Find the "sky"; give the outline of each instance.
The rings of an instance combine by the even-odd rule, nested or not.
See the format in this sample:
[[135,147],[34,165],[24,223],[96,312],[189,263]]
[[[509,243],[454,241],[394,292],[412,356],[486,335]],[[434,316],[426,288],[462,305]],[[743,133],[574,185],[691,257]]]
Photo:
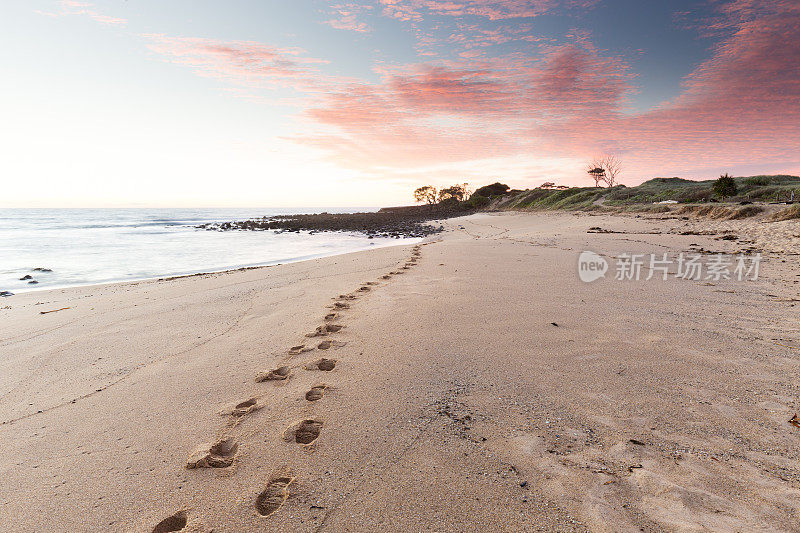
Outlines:
[[5,0],[0,5],[0,180],[0,207],[216,207],[373,206],[410,204],[415,187],[468,182],[474,187],[500,180],[515,188],[533,188],[546,181],[573,186],[594,184],[585,171],[593,157],[611,153],[622,160],[621,184],[634,185],[655,177],[713,178],[726,172],[736,175],[800,173],[800,2],[796,0],[348,0],[337,2],[314,0]]

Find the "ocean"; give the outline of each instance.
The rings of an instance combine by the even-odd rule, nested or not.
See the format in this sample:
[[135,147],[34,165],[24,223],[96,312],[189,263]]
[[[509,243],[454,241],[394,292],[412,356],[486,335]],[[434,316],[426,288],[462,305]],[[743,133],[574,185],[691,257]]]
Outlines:
[[272,208],[206,209],[179,208],[171,209],[0,209],[0,291],[19,292],[216,271],[252,266],[291,262],[373,248],[415,242],[420,239],[370,238],[360,234],[325,232],[315,234],[266,231],[210,231],[194,228],[200,223],[239,220],[282,214],[330,212],[334,213],[377,210],[373,208],[278,209]]

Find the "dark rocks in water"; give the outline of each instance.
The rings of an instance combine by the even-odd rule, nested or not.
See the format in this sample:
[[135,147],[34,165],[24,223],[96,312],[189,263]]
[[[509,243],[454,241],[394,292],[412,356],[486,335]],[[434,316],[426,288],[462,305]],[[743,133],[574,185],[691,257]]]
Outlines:
[[27,280],[31,280],[32,278],[32,276],[30,275],[26,275],[21,278],[18,278],[22,281]]
[[38,284],[39,282],[35,280],[32,280],[28,281],[28,284]]
[[32,270],[32,271],[37,272],[43,272],[47,273],[52,272],[52,270],[47,268],[38,267],[33,269]]
[[0,297],[7,297],[12,296],[15,294],[9,291],[0,291]]
[[433,226],[426,223],[435,220],[440,220],[468,214],[475,210],[458,205],[448,206],[414,206],[382,209],[378,212],[333,214],[329,213],[294,215],[281,215],[250,220],[203,224],[196,227],[201,229],[221,231],[238,230],[260,231],[273,230],[279,233],[307,231],[311,234],[329,231],[356,232],[364,234],[372,239],[376,237],[394,238],[409,237],[424,237],[443,231],[443,226]]

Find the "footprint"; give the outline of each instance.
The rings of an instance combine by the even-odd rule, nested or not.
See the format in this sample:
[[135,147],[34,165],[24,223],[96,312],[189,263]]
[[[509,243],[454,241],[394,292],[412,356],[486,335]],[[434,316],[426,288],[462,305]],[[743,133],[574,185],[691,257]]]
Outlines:
[[324,385],[318,385],[311,388],[305,395],[305,399],[308,401],[317,401],[323,397],[327,386],[323,384]]
[[338,298],[340,300],[352,300],[357,299],[357,296],[352,294],[340,294]]
[[334,312],[325,315],[324,320],[329,321],[335,320],[339,316],[338,313]]
[[376,282],[367,282],[366,285],[375,286],[373,285],[378,285],[378,283]]
[[358,290],[364,292],[370,291],[372,289],[368,286],[363,286],[358,289]]
[[336,364],[336,359],[331,359],[323,358],[310,364],[305,368],[309,370],[314,370],[331,371],[335,368]]
[[164,519],[153,528],[152,533],[168,533],[180,531],[186,527],[188,518],[186,510],[182,510]]
[[327,350],[331,348],[339,348],[345,346],[347,343],[338,341],[331,340],[324,340],[316,347],[320,350]]
[[334,308],[341,309],[350,309],[350,305],[344,302],[335,302],[334,304]]
[[285,440],[289,442],[293,440],[298,444],[309,445],[315,442],[319,436],[323,423],[322,421],[310,419],[307,419],[299,422],[290,427],[286,432],[284,436]]
[[331,333],[335,333],[340,331],[344,326],[337,324],[328,324],[317,327],[314,333],[310,333],[305,336],[309,337],[325,336]]
[[303,353],[309,351],[313,350],[313,347],[307,347],[304,345],[298,345],[290,348],[288,353],[291,355],[295,355]]
[[313,338],[313,337],[324,336],[328,334],[326,330],[325,326],[320,326],[314,331],[316,332],[306,334],[306,337]]
[[392,276],[388,274],[386,275],[381,276],[381,280],[382,279],[386,280],[391,279]]
[[260,408],[257,403],[257,398],[251,398],[236,405],[233,410],[231,414],[235,417],[241,417]]
[[221,440],[212,445],[207,444],[199,446],[190,456],[186,465],[186,469],[207,468],[225,468],[232,465],[238,449],[238,444],[234,439],[229,437]]
[[256,498],[255,506],[259,515],[263,517],[268,517],[278,511],[288,498],[289,493],[288,488],[295,478],[291,477],[278,477],[271,480],[263,491]]
[[275,381],[282,380],[286,380],[291,374],[291,369],[287,366],[282,366],[268,372],[263,372],[257,375],[255,379],[256,382]]

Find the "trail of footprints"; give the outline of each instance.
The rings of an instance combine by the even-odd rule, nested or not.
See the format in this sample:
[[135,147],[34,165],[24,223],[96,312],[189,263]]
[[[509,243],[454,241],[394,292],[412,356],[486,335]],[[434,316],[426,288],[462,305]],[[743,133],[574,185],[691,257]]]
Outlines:
[[[344,312],[351,308],[351,302],[380,285],[376,280],[365,283],[352,293],[339,295],[330,306],[331,311],[324,316],[322,325],[306,335],[307,342],[290,347],[287,351],[287,359],[316,350],[327,351],[344,347],[347,343],[338,339],[326,338],[318,342],[308,342],[312,339],[334,335],[341,332],[345,326],[336,322]],[[216,469],[226,469],[235,465],[239,444],[233,436],[225,436],[213,442],[202,444],[192,451],[185,465],[187,469],[211,468]],[[263,491],[255,497],[255,510],[260,517],[270,517],[280,509],[289,497],[289,488],[296,480],[289,470],[272,475]],[[313,447],[320,436],[325,422],[314,417],[293,422],[284,432],[283,439],[287,442],[293,442],[305,448]],[[226,411],[229,427],[238,425],[242,418],[262,407],[259,397],[253,397],[237,403]],[[187,510],[181,510],[159,522],[153,529],[151,533],[164,533],[184,531],[189,523]],[[294,373],[290,364],[281,364],[274,369],[258,373],[255,378],[256,383],[284,383],[289,381]],[[403,274],[415,266],[421,256],[421,247],[429,243],[422,243],[413,247],[411,256],[400,269],[381,276],[381,280],[388,281],[394,276]],[[331,372],[336,368],[337,359],[322,357],[311,361],[301,367],[307,371]],[[310,403],[322,400],[329,385],[322,383],[312,386],[305,394],[305,400]]]

